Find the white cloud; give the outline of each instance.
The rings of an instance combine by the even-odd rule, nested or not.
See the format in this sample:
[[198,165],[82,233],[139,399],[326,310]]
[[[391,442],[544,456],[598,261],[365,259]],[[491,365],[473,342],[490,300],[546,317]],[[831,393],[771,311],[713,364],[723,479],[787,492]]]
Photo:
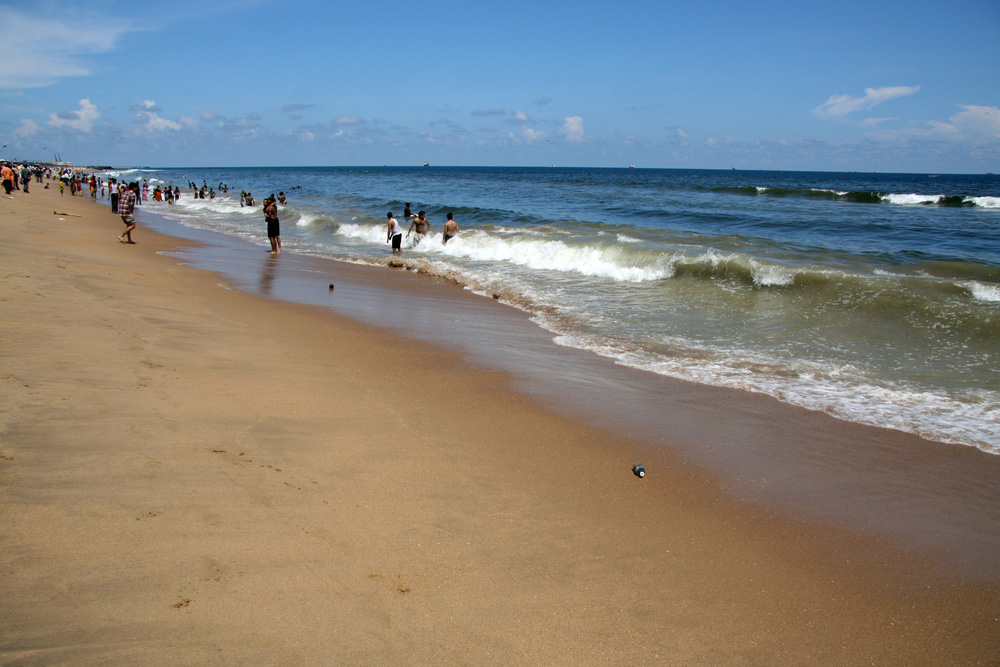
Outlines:
[[14,130],[14,134],[23,138],[29,137],[33,135],[38,131],[39,127],[33,120],[27,119],[22,119],[22,123],[21,126]]
[[178,123],[161,117],[154,113],[141,114],[136,117],[136,123],[147,129],[155,131],[170,130],[180,130],[182,126]]
[[[133,121],[133,123],[147,130],[154,131],[172,130],[177,131],[183,127],[180,123],[160,117],[157,112],[162,110],[153,100],[144,100],[143,102],[130,107],[131,110],[138,112]],[[188,119],[192,124],[194,119]],[[190,128],[190,123],[186,125]]]
[[533,120],[527,113],[522,110],[518,110],[511,115],[505,122],[509,124],[522,125],[529,123]]
[[968,137],[978,137],[1000,139],[1000,108],[996,107],[968,105],[961,105],[963,111],[951,117],[947,124],[956,130],[962,135]]
[[139,104],[133,105],[130,109],[135,111],[158,112],[162,110],[153,100],[145,100]]
[[50,119],[47,123],[54,127],[69,127],[85,133],[89,133],[93,126],[93,124],[101,115],[98,111],[96,106],[91,103],[89,99],[82,99],[80,102],[80,107],[79,111],[54,113],[50,114]]
[[534,129],[529,127],[523,127],[517,132],[510,132],[508,135],[510,139],[531,143],[537,141],[546,137],[546,133]]
[[825,119],[842,119],[855,112],[866,110],[893,99],[914,94],[920,90],[920,86],[894,86],[896,87],[867,88],[863,97],[852,98],[848,95],[833,95],[823,104],[813,110],[816,115]]
[[567,141],[572,142],[582,142],[584,137],[584,131],[583,120],[581,116],[571,116],[565,118],[562,130],[566,137]]
[[674,137],[673,144],[680,146],[685,147],[689,145],[687,132],[684,129],[684,128],[678,125],[673,127]]
[[30,17],[8,7],[4,7],[2,24],[0,24],[0,44],[4,45],[5,58],[0,58],[0,88],[13,89],[48,86],[65,77],[85,76],[91,73],[83,57],[113,50],[120,35],[135,29],[126,22],[114,17],[92,17],[82,20],[65,21]]
[[961,141],[995,141],[1000,139],[1000,108],[990,106],[960,105],[960,111],[946,120],[928,120],[924,126],[913,126],[898,130],[878,130],[871,132],[871,136],[886,140],[893,140],[902,137],[933,137]]
[[337,125],[359,125],[364,124],[364,120],[358,117],[354,116],[341,115],[337,117],[333,122]]

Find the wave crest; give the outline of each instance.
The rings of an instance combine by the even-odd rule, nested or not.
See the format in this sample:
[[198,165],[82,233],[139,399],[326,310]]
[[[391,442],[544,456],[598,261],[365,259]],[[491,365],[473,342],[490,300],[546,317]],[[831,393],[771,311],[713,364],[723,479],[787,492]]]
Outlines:
[[885,204],[908,206],[973,207],[1000,211],[1000,197],[910,193],[897,193],[866,191],[845,191],[817,188],[780,188],[761,186],[725,186],[711,189],[715,192],[726,193],[737,195],[755,197],[796,198],[856,203]]

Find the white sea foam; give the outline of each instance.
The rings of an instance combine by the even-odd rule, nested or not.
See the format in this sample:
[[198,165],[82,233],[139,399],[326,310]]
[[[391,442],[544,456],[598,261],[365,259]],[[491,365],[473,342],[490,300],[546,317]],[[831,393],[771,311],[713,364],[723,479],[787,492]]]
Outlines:
[[759,286],[764,287],[786,286],[793,284],[795,275],[794,272],[784,267],[773,264],[765,264],[755,260],[750,261],[754,283]]
[[985,302],[1000,303],[1000,285],[991,284],[987,284],[977,281],[968,281],[964,285],[972,295],[974,299]]
[[313,225],[320,219],[321,215],[304,212],[298,212],[295,224],[301,227],[307,227]]
[[337,234],[346,238],[351,239],[365,241],[371,243],[385,243],[387,228],[383,225],[375,225],[352,222],[341,224],[337,230]]
[[910,206],[919,205],[938,204],[942,199],[943,195],[926,195],[912,193],[914,194],[890,194],[882,196],[883,201],[893,204]]
[[196,199],[187,192],[182,190],[182,196],[172,204],[150,200],[142,205],[157,213],[188,227],[226,234],[257,244],[263,237],[264,231],[261,207],[240,207],[239,200],[230,195],[222,195],[212,199]]
[[673,358],[652,356],[640,351],[628,350],[580,335],[559,334],[553,339],[559,345],[584,349],[615,360],[619,364],[689,381],[761,393],[803,408],[825,412],[845,420],[914,433],[930,439],[972,446],[1000,455],[1000,444],[994,427],[1000,420],[1000,397],[981,393],[960,399],[937,392],[915,390],[908,387],[871,383],[858,368],[797,360],[793,366],[743,350],[696,349],[681,342],[673,347],[688,352]]
[[973,204],[981,208],[996,210],[1000,210],[1000,197],[995,197],[984,196],[980,197],[970,197],[965,199],[965,201]]
[[462,237],[462,244],[454,246],[462,256],[478,261],[506,262],[536,270],[570,272],[588,276],[598,276],[626,282],[638,282],[661,279],[670,275],[672,271],[666,266],[628,265],[618,247],[572,246],[562,241],[517,238],[502,239],[482,234],[469,234]]
[[[565,272],[595,277],[601,277],[623,282],[645,282],[670,277],[674,271],[666,259],[644,264],[631,258],[616,244],[571,245],[560,240],[518,233],[504,233],[501,229],[488,232],[474,230],[461,233],[446,245],[434,242],[440,239],[436,234],[419,244],[414,250],[426,254],[438,253],[479,262],[494,263],[505,263],[534,270]],[[374,243],[385,242],[385,228],[378,226],[351,223],[340,225],[337,234]],[[406,241],[404,248],[411,242]]]
[[[882,196],[882,200],[892,204],[913,206],[916,205],[929,205],[940,204],[944,199],[944,195],[902,194],[891,194]],[[977,197],[967,197],[963,199],[963,203],[973,205],[982,209],[1000,210],[1000,197],[986,196],[979,196]]]
[[185,210],[186,212],[219,217],[232,215],[237,213],[256,212],[252,207],[248,212],[247,207],[242,208],[231,200],[218,198],[214,199],[195,199],[194,197],[182,195],[180,199],[176,200],[174,205]]

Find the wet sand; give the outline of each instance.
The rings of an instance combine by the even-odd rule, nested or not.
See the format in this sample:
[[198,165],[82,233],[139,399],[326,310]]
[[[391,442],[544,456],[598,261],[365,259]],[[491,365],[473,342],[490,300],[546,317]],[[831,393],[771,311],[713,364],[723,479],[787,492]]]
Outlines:
[[[509,375],[515,388],[575,422],[601,427],[637,441],[652,443],[647,459],[666,449],[709,471],[724,490],[735,498],[817,522],[904,544],[964,573],[996,579],[1000,571],[1000,457],[967,447],[928,441],[909,434],[846,422],[815,411],[802,410],[763,395],[696,384],[624,367],[589,352],[555,345],[551,334],[537,327],[524,313],[467,292],[453,282],[419,270],[425,262],[401,257],[415,271],[381,270],[288,253],[279,261],[261,260],[261,247],[221,235],[185,227],[154,215],[146,215],[148,222],[168,235],[202,241],[175,254],[191,265],[218,272],[244,292],[316,306],[416,339],[442,345],[471,362]],[[400,259],[387,253],[384,260],[396,264]]]
[[[827,488],[815,486],[813,507],[768,489],[798,475],[819,480],[827,457],[831,487],[845,482],[845,465],[884,480],[980,473],[971,497],[949,505],[937,488],[927,488],[927,514],[951,513],[979,555],[998,524],[992,458],[932,443],[893,457],[913,441],[745,395],[720,408],[720,392],[666,383],[649,407],[670,416],[672,428],[614,422],[586,407],[610,391],[597,385],[570,398],[515,367],[505,371],[464,347],[474,328],[443,345],[353,320],[327,305],[281,301],[291,253],[270,262],[260,249],[255,290],[278,299],[242,292],[217,274],[182,265],[200,252],[139,225],[133,246],[116,242],[123,225],[107,208],[36,186],[31,194],[0,198],[3,250],[0,449],[0,664],[461,664],[990,665],[1000,660],[1000,576],[981,558],[966,561],[870,523],[878,511],[826,521]],[[420,296],[421,276],[302,260],[305,270],[347,296],[350,280],[377,292],[388,280],[428,311],[435,327],[466,294]],[[913,489],[879,482],[879,503],[909,504]],[[533,357],[535,347],[511,342],[488,346],[494,356]],[[619,388],[637,380],[608,364],[607,382]],[[805,451],[779,468],[767,449]],[[651,472],[640,481],[628,469],[638,458]]]

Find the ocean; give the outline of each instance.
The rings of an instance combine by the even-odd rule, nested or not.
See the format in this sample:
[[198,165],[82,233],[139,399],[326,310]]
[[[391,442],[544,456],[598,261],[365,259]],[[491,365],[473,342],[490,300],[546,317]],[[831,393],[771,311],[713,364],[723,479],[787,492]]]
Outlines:
[[[456,282],[471,291],[523,310],[560,345],[577,348],[650,373],[770,395],[778,400],[850,421],[895,429],[1000,455],[1000,177],[995,175],[895,174],[633,169],[425,167],[306,167],[298,168],[203,168],[120,170],[107,175],[182,188],[176,205],[150,201],[142,207],[192,230],[207,230],[268,247],[260,204],[265,196],[284,192],[289,202],[279,210],[284,251],[395,270],[386,237],[386,213],[392,211],[407,230],[403,205],[425,211],[433,233],[414,247],[405,240],[401,260],[412,270]],[[444,246],[440,234],[448,211],[460,226],[460,234]],[[193,199],[191,184],[230,188],[212,199]],[[254,194],[256,207],[240,207],[240,190]]]

